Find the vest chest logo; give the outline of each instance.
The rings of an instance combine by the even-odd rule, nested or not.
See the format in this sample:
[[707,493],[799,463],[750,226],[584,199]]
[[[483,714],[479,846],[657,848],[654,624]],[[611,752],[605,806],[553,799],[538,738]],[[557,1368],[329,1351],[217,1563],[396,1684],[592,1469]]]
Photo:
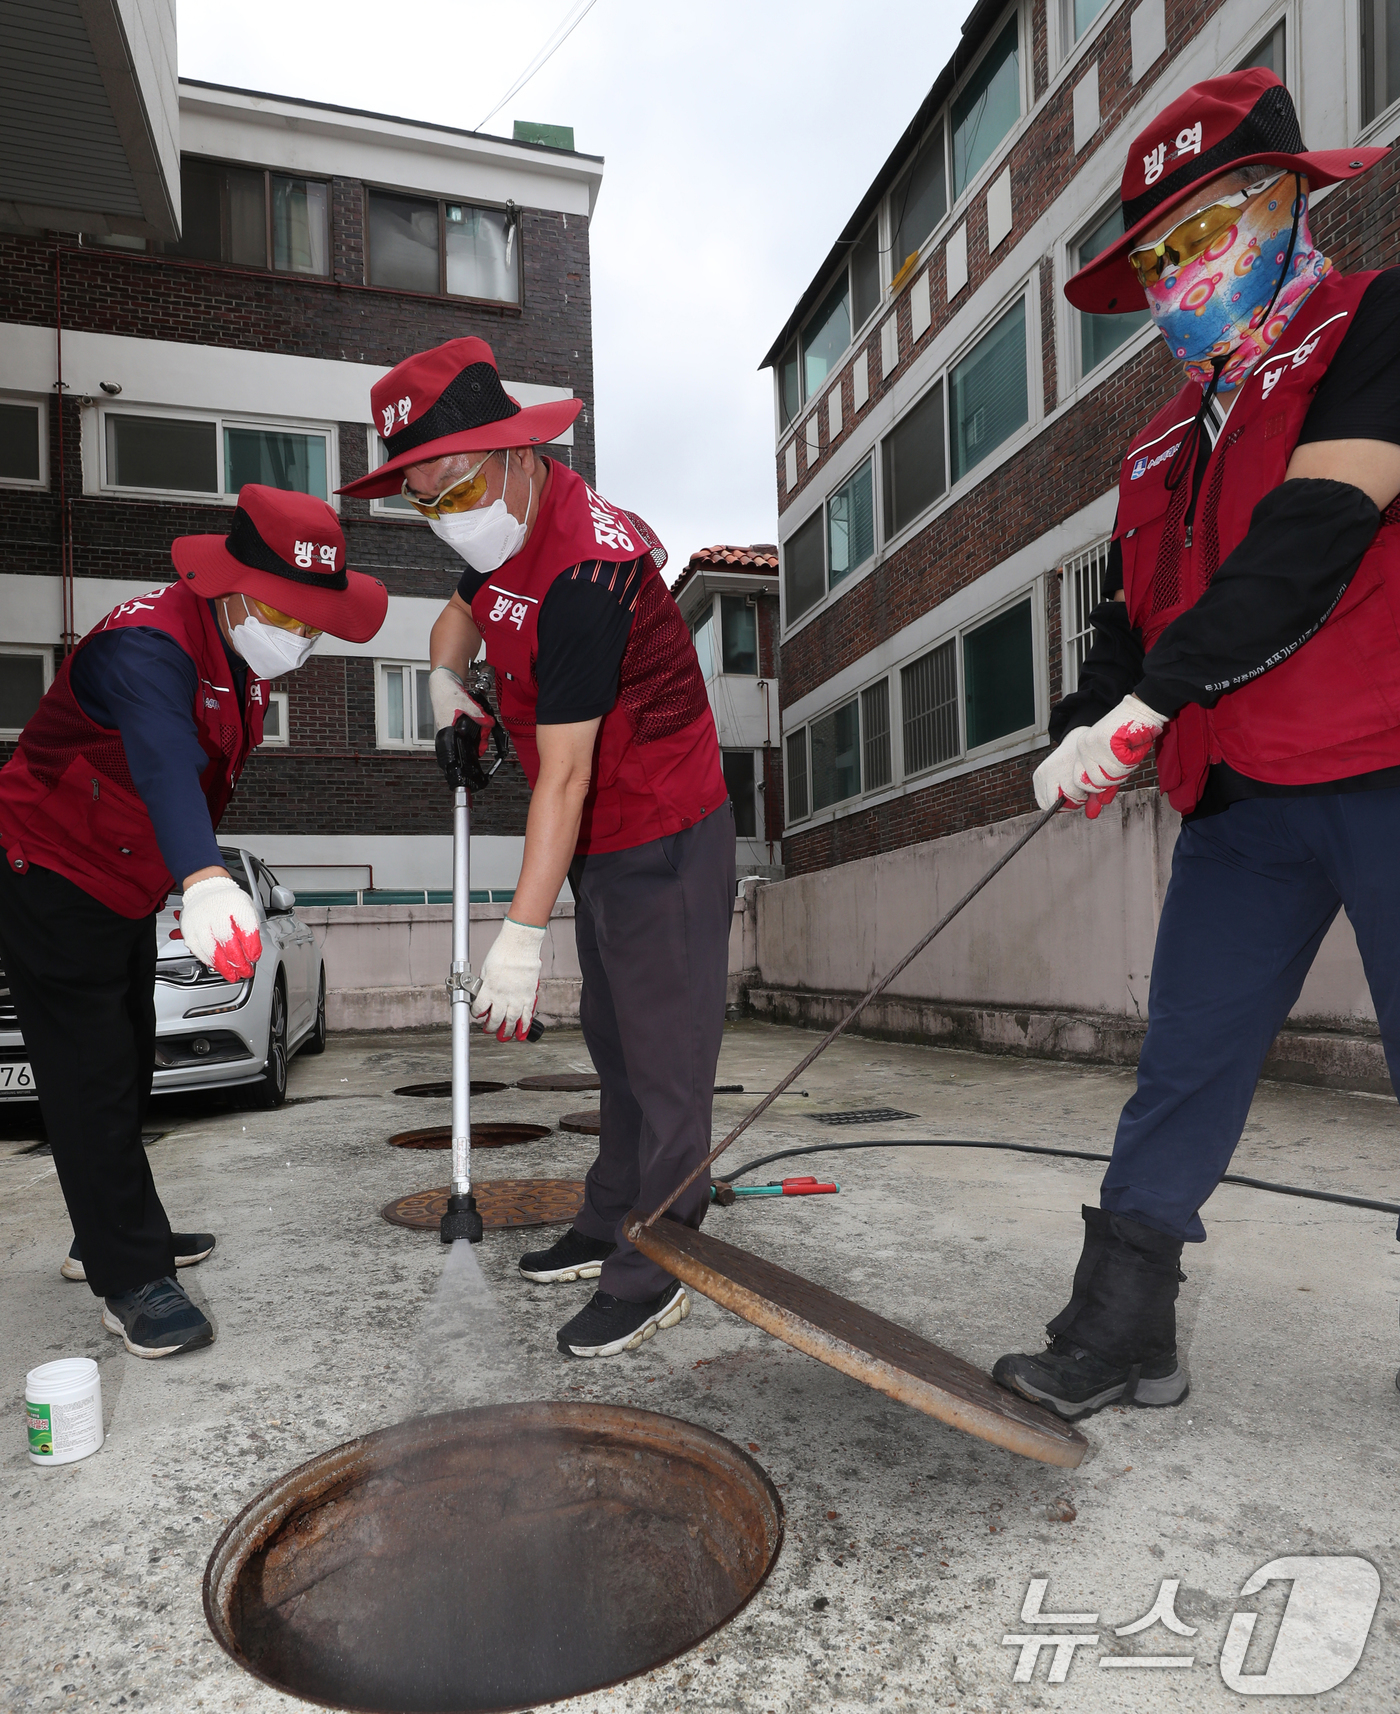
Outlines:
[[1151,458],[1143,456],[1136,460],[1130,472],[1130,480],[1137,481],[1147,472],[1163,463],[1174,455],[1181,443],[1178,441]]
[[104,628],[119,619],[144,611],[154,611],[156,602],[165,590],[154,590],[140,597],[133,598],[114,609],[104,622]]
[[503,621],[512,624],[518,631],[522,630],[530,606],[538,604],[531,598],[522,597],[513,592],[505,591],[494,585],[488,585],[489,590],[496,595],[496,599],[487,616],[490,621],[498,623]]
[[596,541],[601,546],[633,551],[635,545],[628,531],[629,527],[592,488],[585,484],[585,490]]
[[219,710],[221,706],[220,702],[217,698],[206,695],[204,699],[204,705],[206,709]]

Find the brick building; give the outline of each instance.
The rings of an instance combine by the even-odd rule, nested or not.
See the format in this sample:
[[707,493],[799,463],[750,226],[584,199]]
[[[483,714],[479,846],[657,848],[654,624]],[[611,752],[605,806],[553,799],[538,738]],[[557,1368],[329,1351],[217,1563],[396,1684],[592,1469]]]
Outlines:
[[[787,786],[786,873],[795,875],[982,825],[1034,807],[1029,777],[1045,752],[1050,706],[1074,685],[1113,523],[1118,460],[1127,437],[1177,389],[1180,378],[1145,316],[1082,316],[1062,298],[1063,281],[1122,232],[1117,189],[1126,145],[1151,115],[1193,83],[1248,64],[1267,64],[1290,86],[1309,148],[1389,143],[1400,133],[1400,56],[1387,51],[1387,26],[1400,31],[1394,0],[987,0],[969,14],[958,49],[872,183],[764,360],[774,371],[782,578],[781,715]],[[1311,224],[1317,240],[1344,270],[1397,262],[1400,155],[1357,181],[1317,195]]]
[[694,552],[671,591],[694,639],[718,733],[725,776],[735,813],[738,874],[780,878],[779,849],[783,831],[781,753],[778,741],[779,560],[774,544],[718,545]]
[[[383,578],[391,597],[383,631],[363,648],[325,637],[304,669],[273,686],[268,739],[249,764],[224,823],[305,888],[439,889],[450,885],[450,825],[426,697],[428,632],[461,567],[403,501],[337,501],[333,490],[383,455],[369,415],[370,384],[403,355],[469,333],[491,343],[508,390],[524,404],[581,395],[586,406],[562,442],[543,451],[594,477],[589,227],[603,163],[573,150],[184,80],[178,84],[178,237],[161,238],[150,221],[110,218],[64,232],[16,204],[0,205],[0,620],[0,760],[50,679],[63,650],[120,600],[169,580],[172,537],[227,529],[236,490],[247,480],[318,493],[340,508],[352,566]],[[526,807],[525,782],[513,758],[477,806],[474,886],[514,887]]]

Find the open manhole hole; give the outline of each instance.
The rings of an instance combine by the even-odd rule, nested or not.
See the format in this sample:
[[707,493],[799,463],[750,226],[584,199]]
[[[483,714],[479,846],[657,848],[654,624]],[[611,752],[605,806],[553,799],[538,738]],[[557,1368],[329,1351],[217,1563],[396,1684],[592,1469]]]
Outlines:
[[[471,1148],[495,1148],[527,1143],[538,1140],[550,1134],[550,1128],[541,1124],[513,1122],[484,1122],[471,1124]],[[423,1150],[451,1149],[452,1129],[449,1125],[407,1130],[393,1135],[388,1139],[391,1146]]]
[[596,1073],[560,1073],[529,1076],[517,1080],[516,1088],[531,1092],[582,1092],[601,1090],[601,1081]]
[[598,1109],[576,1111],[563,1115],[559,1121],[559,1128],[564,1131],[593,1136],[600,1135],[600,1114]]
[[[426,1082],[396,1087],[393,1091],[394,1095],[427,1098],[451,1098],[452,1085],[450,1080]],[[470,1095],[474,1097],[497,1093],[511,1087],[506,1082],[472,1079],[470,1083]]]
[[205,1570],[203,1607],[215,1638],[239,1665],[280,1691],[339,1708],[399,1714],[472,1714],[525,1708],[606,1687],[665,1662],[693,1646],[740,1611],[766,1578],[783,1541],[782,1503],[767,1475],[744,1451],[705,1429],[653,1412],[588,1403],[524,1403],[421,1417],[326,1452],[268,1486],[222,1533]]

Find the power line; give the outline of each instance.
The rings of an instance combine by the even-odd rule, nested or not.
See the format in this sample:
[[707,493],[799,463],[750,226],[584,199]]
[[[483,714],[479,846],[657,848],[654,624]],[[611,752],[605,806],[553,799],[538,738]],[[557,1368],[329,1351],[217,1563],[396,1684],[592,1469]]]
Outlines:
[[556,30],[540,52],[505,94],[479,123],[475,129],[479,131],[532,79],[563,43],[592,8],[597,0],[577,0],[575,7]]

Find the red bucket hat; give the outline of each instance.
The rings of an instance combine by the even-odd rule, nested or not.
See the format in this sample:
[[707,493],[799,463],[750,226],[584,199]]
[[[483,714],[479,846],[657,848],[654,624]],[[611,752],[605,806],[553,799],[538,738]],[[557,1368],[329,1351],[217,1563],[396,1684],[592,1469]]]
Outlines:
[[1354,177],[1370,168],[1390,151],[1382,147],[1306,152],[1291,97],[1273,71],[1253,68],[1195,84],[1157,116],[1132,143],[1120,186],[1125,236],[1066,282],[1064,295],[1076,308],[1093,313],[1126,313],[1143,308],[1142,287],[1128,257],[1149,227],[1163,215],[1189,201],[1195,189],[1235,167],[1258,163],[1303,173],[1314,188]]
[[176,538],[170,556],[181,577],[202,598],[245,593],[312,627],[349,642],[366,643],[381,628],[387,609],[387,590],[377,579],[347,569],[344,537],[337,514],[324,500],[305,494],[249,483],[242,488],[229,535],[201,535]]
[[373,386],[370,398],[375,421],[389,459],[378,469],[341,487],[337,492],[359,498],[382,497],[400,492],[405,467],[455,453],[541,445],[555,440],[574,421],[582,407],[581,399],[565,399],[522,408],[503,388],[490,346],[478,338],[464,336],[404,360]]

